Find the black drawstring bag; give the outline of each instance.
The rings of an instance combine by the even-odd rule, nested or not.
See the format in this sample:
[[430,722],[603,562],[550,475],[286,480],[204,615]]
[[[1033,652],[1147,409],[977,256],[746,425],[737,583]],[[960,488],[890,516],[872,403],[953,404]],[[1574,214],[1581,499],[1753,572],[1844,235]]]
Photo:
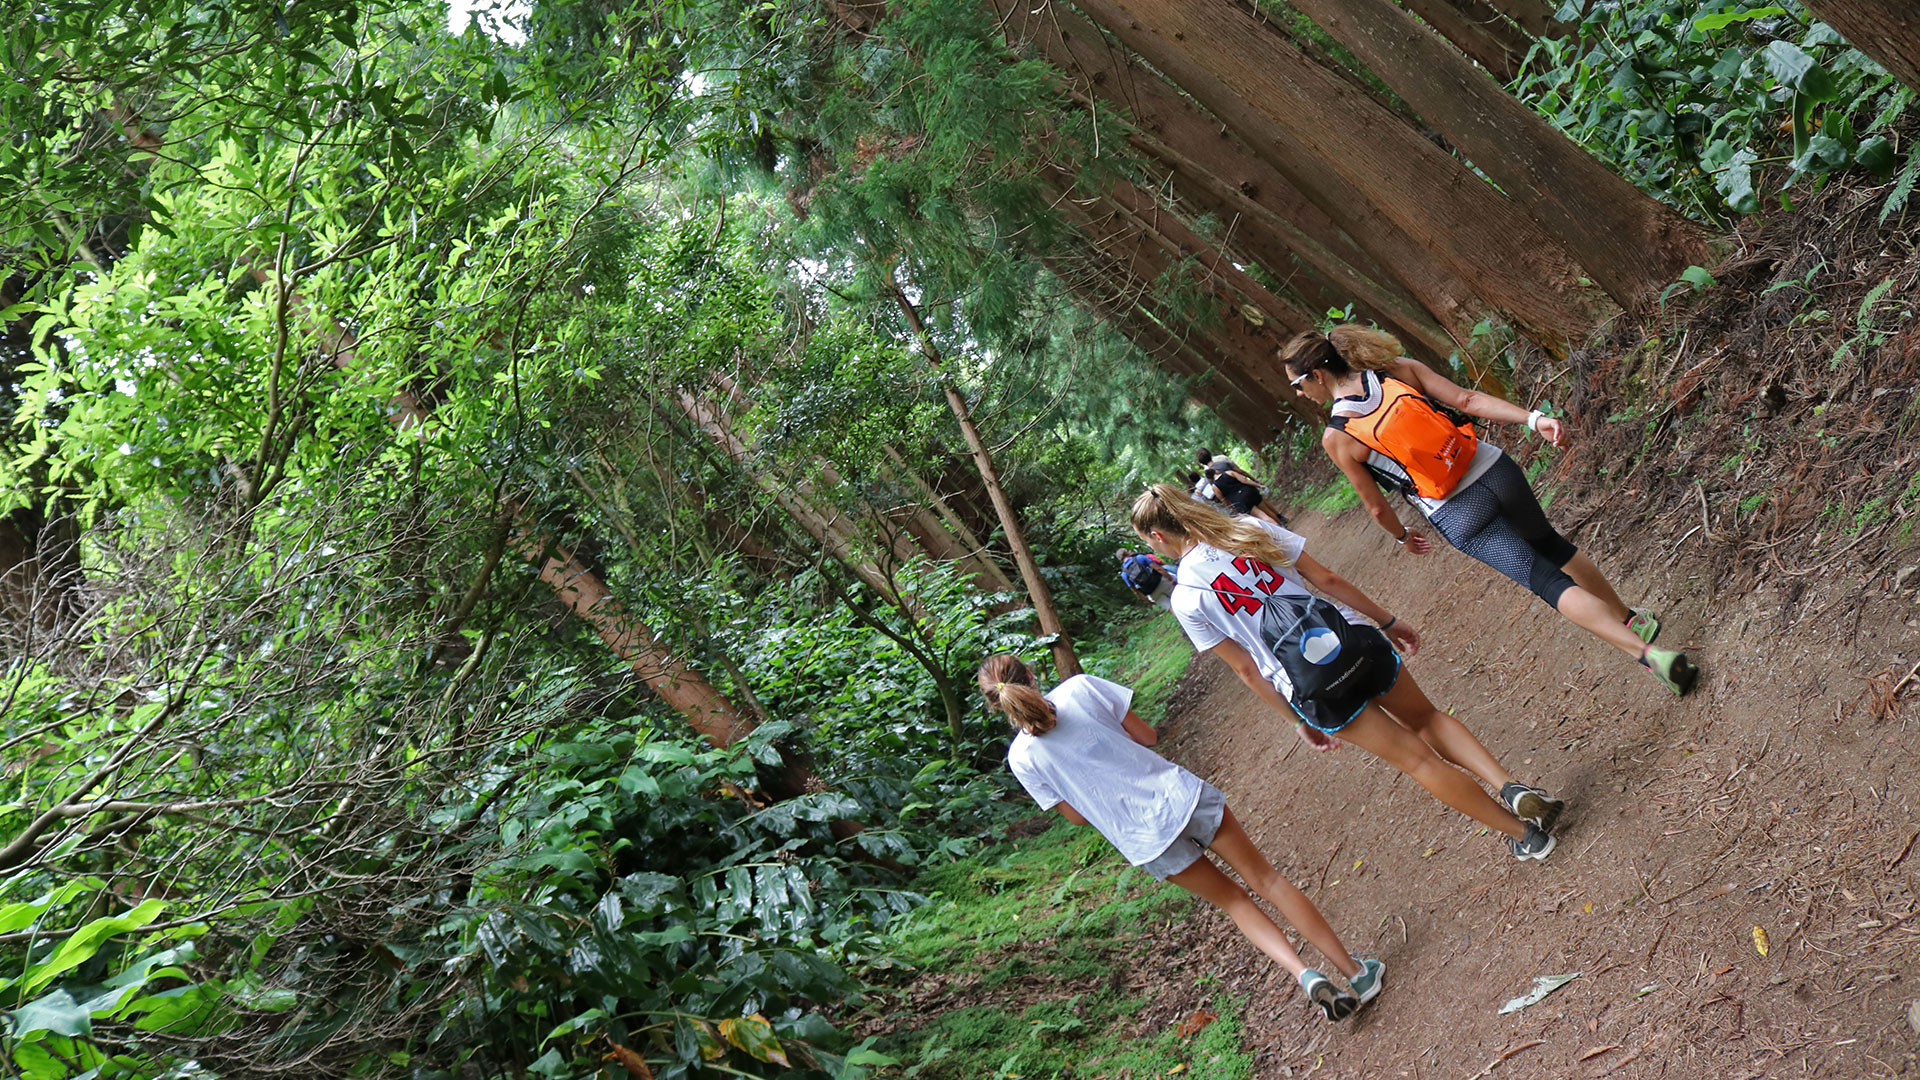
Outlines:
[[1296,701],[1344,697],[1372,669],[1373,651],[1361,636],[1372,628],[1351,625],[1334,605],[1316,596],[1274,596],[1264,598],[1259,627],[1262,639],[1281,664],[1292,686],[1291,698]]

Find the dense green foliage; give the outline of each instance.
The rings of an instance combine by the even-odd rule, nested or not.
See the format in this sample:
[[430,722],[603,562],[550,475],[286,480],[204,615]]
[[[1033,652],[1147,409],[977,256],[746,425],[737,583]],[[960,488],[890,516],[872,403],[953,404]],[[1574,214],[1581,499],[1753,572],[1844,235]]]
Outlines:
[[[1639,185],[1707,219],[1723,222],[1758,209],[1763,199],[1801,179],[1856,166],[1884,176],[1893,173],[1897,157],[1892,128],[1912,104],[1916,91],[1900,84],[1793,0],[1765,4],[1743,0],[1565,4],[1559,17],[1573,21],[1570,36],[1540,41],[1513,89],[1576,140]],[[1904,182],[1910,187],[1917,158],[1910,155]]]

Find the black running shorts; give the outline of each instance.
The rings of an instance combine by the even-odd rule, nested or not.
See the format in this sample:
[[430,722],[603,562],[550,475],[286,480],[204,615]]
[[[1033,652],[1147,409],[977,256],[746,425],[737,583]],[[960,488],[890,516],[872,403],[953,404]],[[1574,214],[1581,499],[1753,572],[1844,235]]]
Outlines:
[[1577,554],[1577,548],[1553,529],[1531,490],[1523,470],[1503,453],[1490,469],[1472,483],[1456,492],[1429,517],[1433,525],[1453,546],[1499,571],[1556,608],[1561,595],[1575,584],[1562,568]]

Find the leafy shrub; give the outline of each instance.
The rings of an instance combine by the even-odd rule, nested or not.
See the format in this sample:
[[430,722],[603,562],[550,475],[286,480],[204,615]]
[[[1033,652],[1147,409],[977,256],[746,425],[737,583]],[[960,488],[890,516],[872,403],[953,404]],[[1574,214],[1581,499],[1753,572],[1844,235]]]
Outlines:
[[1886,174],[1896,162],[1888,131],[1911,104],[1915,95],[1792,0],[1762,5],[1744,0],[1604,0],[1562,4],[1558,17],[1574,24],[1570,35],[1538,43],[1512,90],[1582,145],[1649,192],[1721,222],[1758,209],[1763,195],[1762,167],[1785,165],[1783,184],[1855,166]]

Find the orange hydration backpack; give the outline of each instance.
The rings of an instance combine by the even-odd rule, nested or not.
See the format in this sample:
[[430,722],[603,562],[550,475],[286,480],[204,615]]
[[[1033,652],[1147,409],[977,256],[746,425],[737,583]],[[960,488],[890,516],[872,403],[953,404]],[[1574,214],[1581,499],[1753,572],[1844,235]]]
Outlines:
[[1382,392],[1379,406],[1365,416],[1332,416],[1330,426],[1354,437],[1365,446],[1393,460],[1407,473],[1408,481],[1396,483],[1421,497],[1447,498],[1472,465],[1478,445],[1471,423],[1456,424],[1436,410],[1432,403],[1405,382],[1382,376],[1377,379]]

